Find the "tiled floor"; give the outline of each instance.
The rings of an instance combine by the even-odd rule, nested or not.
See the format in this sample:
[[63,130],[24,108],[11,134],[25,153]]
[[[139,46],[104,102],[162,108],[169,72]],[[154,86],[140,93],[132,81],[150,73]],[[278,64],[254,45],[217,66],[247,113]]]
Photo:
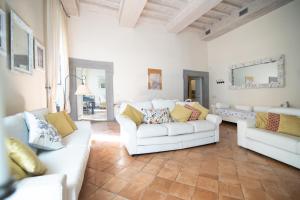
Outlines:
[[291,167],[237,146],[236,130],[236,126],[231,124],[222,124],[220,131],[220,143],[181,150],[143,155],[133,157],[129,156],[124,148],[120,146],[119,139],[119,126],[115,123],[102,123],[93,123],[92,147],[83,185],[80,195],[80,200],[104,200],[108,199],[119,200],[129,199],[156,200],[172,200],[189,199],[200,200],[223,199],[223,200],[246,199],[256,200],[265,199],[284,200],[289,199],[300,200],[300,170]]

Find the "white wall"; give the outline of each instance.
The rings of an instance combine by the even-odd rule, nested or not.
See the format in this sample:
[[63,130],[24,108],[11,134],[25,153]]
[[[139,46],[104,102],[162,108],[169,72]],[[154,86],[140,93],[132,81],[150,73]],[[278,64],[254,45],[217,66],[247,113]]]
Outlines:
[[[114,63],[114,96],[115,102],[126,100],[144,100],[156,97],[183,99],[183,69],[188,69],[202,71],[207,71],[207,52],[206,43],[201,41],[198,33],[194,32],[186,32],[179,35],[168,33],[163,26],[155,24],[156,25],[149,24],[139,25],[134,29],[120,27],[116,16],[88,12],[82,7],[80,17],[71,17],[69,20],[69,43],[70,57],[102,61],[110,61]],[[162,68],[162,73],[163,89],[160,91],[151,91],[147,89],[147,67]]]
[[[9,51],[6,57],[0,55],[0,73],[5,73],[5,88],[6,106],[5,106],[7,114],[12,114],[26,110],[32,110],[41,108],[46,107],[45,73],[45,71],[37,69],[33,70],[33,74],[31,75],[26,74],[15,71],[11,71],[8,60],[9,58]],[[34,36],[43,44],[45,44],[44,33],[44,0],[28,0],[24,1],[16,0],[0,0],[0,7],[8,13],[9,13],[11,8],[32,28]],[[7,24],[7,38],[9,41],[9,24]]]
[[[272,12],[222,36],[212,41],[208,42],[208,60],[210,76],[210,93],[211,99],[215,96],[217,101],[235,104],[258,105],[269,105],[276,106],[285,101],[289,101],[294,107],[300,107],[300,30],[300,1],[294,1]],[[233,90],[228,89],[229,82],[228,79],[228,67],[233,64],[260,59],[260,58],[276,56],[281,54],[286,54],[286,87],[273,89],[255,89]],[[225,84],[216,85],[216,79],[225,79]]]

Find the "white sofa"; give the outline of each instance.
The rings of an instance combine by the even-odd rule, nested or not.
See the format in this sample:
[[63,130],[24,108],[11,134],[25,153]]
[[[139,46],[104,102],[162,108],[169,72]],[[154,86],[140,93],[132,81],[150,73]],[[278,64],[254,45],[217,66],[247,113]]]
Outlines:
[[[28,177],[16,183],[16,192],[7,199],[12,200],[28,199],[33,200],[49,199],[50,200],[77,200],[82,184],[86,166],[90,150],[90,141],[91,131],[90,122],[84,121],[75,122],[78,128],[75,132],[70,135],[63,138],[64,148],[54,151],[41,151],[38,155],[39,159],[46,165],[47,169],[46,175],[34,177]],[[4,124],[8,137],[12,137],[17,138],[27,145],[28,143],[28,130],[23,117],[23,112],[15,115],[4,118]],[[47,109],[42,109],[31,112],[40,118],[43,118],[47,113]]]
[[[130,119],[123,116],[121,114],[127,103],[123,103],[115,114],[117,120],[120,125],[120,130],[121,140],[127,149],[130,155],[141,154],[173,150],[187,148],[211,143],[215,143],[219,141],[219,125],[222,120],[219,116],[208,114],[206,120],[189,121],[185,123],[173,122],[162,124],[142,124],[138,126]],[[154,108],[156,109],[168,107],[171,111],[174,107],[176,102],[183,104],[183,102],[178,102],[171,100],[153,100],[153,101],[129,103],[131,105],[140,110],[143,108],[147,109]]]
[[[285,163],[300,169],[300,137],[274,132],[262,129],[255,128],[255,119],[250,120],[239,120],[237,124],[238,134],[238,145],[243,147],[254,151],[277,160]],[[300,109],[288,108],[272,108],[266,111],[269,112],[283,114],[300,116]]]
[[250,120],[255,119],[255,113],[258,112],[263,112],[272,108],[273,107],[267,106],[257,106],[237,105],[230,105],[223,103],[216,103],[216,105],[214,105],[213,112],[215,114],[221,116],[223,121],[229,121],[227,122],[237,123],[239,119],[240,120]]

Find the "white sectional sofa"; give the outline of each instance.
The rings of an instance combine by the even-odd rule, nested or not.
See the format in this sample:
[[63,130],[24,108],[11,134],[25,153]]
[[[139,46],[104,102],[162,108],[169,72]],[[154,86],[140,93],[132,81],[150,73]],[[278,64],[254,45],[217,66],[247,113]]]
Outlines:
[[[285,163],[300,169],[300,137],[270,131],[262,129],[255,128],[255,119],[250,120],[239,120],[237,124],[238,130],[238,145],[243,147],[254,151],[277,160]],[[288,108],[273,108],[264,111],[275,113],[291,115],[300,116],[300,109]]]
[[[38,155],[39,159],[46,165],[47,171],[45,175],[41,176],[25,178],[16,184],[16,192],[7,199],[12,200],[28,199],[33,200],[77,200],[82,184],[90,150],[90,141],[91,131],[90,122],[84,121],[75,122],[78,128],[75,132],[68,136],[63,138],[64,148],[54,151],[41,151]],[[22,141],[23,143],[28,144],[28,132],[26,124],[23,117],[23,112],[15,115],[4,118],[4,124],[8,137],[13,137]],[[47,109],[42,109],[31,112],[40,118],[43,118],[47,113]]]
[[[185,123],[173,122],[162,124],[142,124],[138,126],[130,119],[120,115],[128,103],[124,103],[116,111],[115,115],[120,127],[121,140],[127,149],[130,155],[149,153],[173,150],[187,148],[211,143],[215,143],[219,141],[219,125],[222,120],[219,116],[208,114],[206,120],[189,121]],[[140,110],[143,108],[148,109],[152,108],[156,109],[168,107],[171,111],[176,103],[184,104],[182,102],[178,102],[171,100],[153,100],[153,101],[129,103],[131,105]]]

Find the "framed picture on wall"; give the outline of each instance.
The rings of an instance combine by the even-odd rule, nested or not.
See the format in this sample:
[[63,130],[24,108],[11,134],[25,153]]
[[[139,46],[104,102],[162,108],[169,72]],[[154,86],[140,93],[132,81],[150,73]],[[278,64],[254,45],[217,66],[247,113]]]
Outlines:
[[6,16],[5,12],[1,9],[0,10],[0,55],[4,55],[5,57],[6,53]]
[[148,89],[153,90],[162,90],[162,70],[160,69],[148,68]]
[[45,48],[36,38],[34,41],[34,64],[35,68],[45,69],[45,64],[46,66],[45,59]]

